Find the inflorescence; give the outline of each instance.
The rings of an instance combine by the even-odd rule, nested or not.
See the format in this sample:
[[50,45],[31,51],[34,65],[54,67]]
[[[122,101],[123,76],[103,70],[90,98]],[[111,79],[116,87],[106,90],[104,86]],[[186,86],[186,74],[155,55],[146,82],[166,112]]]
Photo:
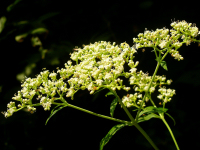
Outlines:
[[[65,68],[59,69],[55,72],[50,73],[47,69],[43,71],[34,78],[26,78],[22,85],[22,88],[12,99],[21,103],[16,106],[15,102],[11,102],[6,106],[8,107],[7,112],[4,112],[5,117],[12,116],[13,113],[23,108],[28,108],[29,111],[36,111],[35,106],[39,106],[33,103],[33,98],[36,97],[36,102],[39,101],[39,105],[43,106],[44,110],[50,110],[52,104],[59,100],[67,103],[62,96],[71,97],[72,100],[74,95],[79,89],[84,90],[86,89],[92,94],[101,88],[108,88],[114,90],[124,90],[128,92],[132,87],[134,89],[135,93],[122,97],[122,101],[126,107],[139,107],[145,92],[153,93],[157,86],[159,92],[158,99],[161,99],[164,104],[170,101],[172,96],[175,94],[175,90],[165,88],[161,86],[171,84],[171,80],[166,80],[166,76],[160,76],[156,75],[152,82],[151,87],[148,86],[152,79],[153,78],[146,73],[137,70],[138,61],[133,62],[134,56],[138,48],[147,47],[152,47],[154,50],[163,54],[167,52],[177,60],[182,60],[183,58],[179,53],[178,49],[185,43],[188,45],[193,41],[195,42],[195,38],[199,33],[198,28],[189,23],[183,21],[181,22],[175,22],[171,23],[172,29],[158,29],[155,31],[150,31],[146,30],[144,33],[140,33],[137,38],[132,38],[135,43],[135,47],[130,47],[127,43],[117,44],[103,41],[84,46],[83,48],[77,48],[71,55],[71,59],[65,64]],[[124,85],[121,76],[123,76],[129,79],[130,86]],[[130,68],[128,72],[125,72],[124,67],[125,62]],[[72,65],[72,60],[75,61],[77,65]],[[149,98],[146,97],[145,101],[148,102]],[[178,41],[181,37],[182,42]],[[145,103],[143,103],[143,107],[145,107]],[[59,98],[54,96],[59,95]]]

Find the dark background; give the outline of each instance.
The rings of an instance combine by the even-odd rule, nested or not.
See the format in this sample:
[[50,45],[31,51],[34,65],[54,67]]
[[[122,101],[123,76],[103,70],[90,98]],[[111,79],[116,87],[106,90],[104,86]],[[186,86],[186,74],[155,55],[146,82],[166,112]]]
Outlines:
[[[196,27],[200,27],[199,10],[199,5],[191,1],[186,3],[175,1],[159,1],[153,0],[125,2],[117,0],[111,3],[102,1],[88,2],[69,1],[66,5],[66,1],[58,0],[26,0],[17,1],[11,0],[9,1],[0,2],[0,17],[5,16],[7,20],[4,28],[0,36],[0,61],[1,65],[0,82],[0,111],[6,111],[7,105],[13,96],[20,88],[20,81],[24,75],[28,77],[34,77],[42,71],[42,68],[52,71],[58,67],[63,68],[75,46],[81,47],[85,45],[99,41],[110,41],[119,44],[126,41],[131,47],[133,44],[133,37],[136,37],[139,33],[143,33],[145,29],[154,30],[165,27],[170,28],[171,20],[185,20],[191,23],[196,23]],[[99,149],[99,144],[101,140],[113,126],[118,123],[91,115],[71,108],[65,108],[60,111],[50,119],[49,123],[45,126],[46,119],[47,119],[51,111],[44,111],[42,107],[37,107],[36,113],[32,114],[22,111],[13,114],[13,116],[6,119],[3,115],[0,115],[0,150],[19,150],[23,149],[36,150],[63,149],[80,149],[95,150]],[[178,61],[169,56],[166,59],[169,71],[160,68],[158,75],[166,75],[167,79],[174,80],[169,88],[176,89],[176,93],[171,102],[166,105],[168,112],[176,121],[175,127],[172,120],[166,116],[166,118],[175,136],[181,150],[188,148],[193,149],[200,149],[199,142],[199,136],[200,132],[199,128],[200,122],[198,118],[199,114],[199,105],[200,76],[200,59],[199,61],[200,48],[197,43],[191,43],[191,46],[182,46],[179,53],[184,57],[184,61]],[[105,146],[104,150],[139,149],[153,149],[137,129],[133,127],[124,127],[113,136],[109,143]],[[70,103],[101,114],[109,115],[109,108],[113,97],[104,97],[106,90],[100,93],[99,97],[94,97],[86,91],[79,91],[75,96],[75,100],[66,99]],[[176,149],[172,139],[167,129],[161,120],[153,119],[147,122],[140,123],[141,127],[145,130],[152,139],[161,150],[174,150]],[[146,49],[144,54],[139,49],[135,59],[140,62],[138,69],[152,74],[155,68],[156,63],[154,53],[151,53],[151,49]],[[120,107],[117,107],[114,117],[125,120],[129,119]],[[47,29],[45,31],[34,33],[29,32],[40,27]],[[16,41],[16,36],[23,34],[27,32],[27,36]],[[37,38],[38,42],[30,42]]]

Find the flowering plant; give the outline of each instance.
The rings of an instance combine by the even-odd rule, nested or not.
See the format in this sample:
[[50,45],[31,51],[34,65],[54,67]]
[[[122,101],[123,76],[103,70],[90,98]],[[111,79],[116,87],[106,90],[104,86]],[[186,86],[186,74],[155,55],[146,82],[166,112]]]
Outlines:
[[[150,31],[146,30],[144,33],[140,33],[137,38],[133,38],[135,45],[131,47],[126,43],[122,43],[119,45],[112,43],[103,41],[84,46],[83,48],[76,48],[74,52],[71,55],[71,59],[65,64],[65,68],[58,69],[56,73],[45,70],[34,78],[26,78],[22,84],[22,88],[12,99],[20,103],[16,106],[15,102],[11,102],[6,106],[8,107],[7,112],[3,113],[5,117],[9,117],[13,115],[13,113],[25,108],[27,108],[31,113],[36,111],[36,106],[43,106],[44,110],[50,110],[52,105],[56,105],[46,122],[59,110],[65,107],[71,107],[103,118],[122,123],[113,127],[103,139],[100,143],[100,150],[104,147],[113,135],[120,129],[125,126],[135,126],[144,136],[155,149],[158,149],[154,143],[144,130],[140,127],[138,123],[154,118],[158,118],[162,120],[168,129],[171,135],[177,149],[179,148],[171,129],[165,119],[164,114],[168,115],[174,120],[166,111],[165,104],[171,101],[172,97],[175,93],[175,89],[166,88],[165,85],[170,85],[173,80],[167,80],[165,76],[156,75],[160,66],[166,70],[167,70],[167,65],[164,59],[169,53],[170,55],[179,61],[183,59],[178,50],[183,44],[190,45],[191,42],[200,42],[196,38],[200,33],[197,27],[194,25],[185,21],[179,22],[172,22],[171,25],[173,29],[158,29],[155,31]],[[115,97],[110,106],[110,116],[101,115],[73,105],[66,100],[65,97],[69,97],[73,100],[75,93],[79,90],[83,90],[87,89],[92,95],[104,89],[109,89],[109,92],[105,95],[114,95]],[[152,76],[142,71],[137,71],[138,61],[134,62],[133,60],[138,48],[151,47],[156,56],[157,66]],[[129,121],[120,120],[113,117],[115,108],[118,102],[131,120]],[[159,104],[163,107],[157,107],[151,96],[156,90],[160,93],[157,98],[161,100]],[[120,98],[117,93],[118,90],[124,90],[128,92],[131,88],[134,89],[134,93],[130,93]],[[127,86],[123,84],[122,77],[128,78],[130,85]],[[129,111],[129,109],[134,109],[137,111],[135,119]],[[130,67],[129,71],[125,71],[125,64]],[[71,60],[76,61],[74,66],[73,65]],[[145,105],[149,103],[150,107]]]

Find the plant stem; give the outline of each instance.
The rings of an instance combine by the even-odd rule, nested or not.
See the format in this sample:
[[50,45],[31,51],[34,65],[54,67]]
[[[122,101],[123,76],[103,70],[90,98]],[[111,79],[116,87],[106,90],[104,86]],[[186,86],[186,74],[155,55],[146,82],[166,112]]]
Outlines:
[[68,103],[67,104],[63,103],[59,103],[61,104],[57,103],[52,103],[58,105],[59,104],[60,105],[68,105],[66,106],[71,107],[79,110],[93,115],[103,118],[118,122],[126,124],[130,126],[132,126],[132,123],[131,122],[118,119],[103,115],[90,111],[79,107]]
[[137,128],[148,141],[152,146],[155,150],[160,150],[158,148],[148,135],[139,125],[132,116],[128,110],[124,105],[119,97],[116,92],[110,89],[109,89],[115,96],[116,97],[117,97],[120,104],[130,119],[132,124]]
[[164,118],[164,114],[159,113],[160,117],[168,129],[176,146],[177,150],[180,150],[175,138],[172,131],[170,127]]
[[[156,75],[160,65],[160,62],[158,61],[156,68],[153,75],[150,83],[149,83],[147,91],[149,91],[149,90],[154,79]],[[141,102],[140,107],[137,113],[136,118],[136,122],[138,120],[139,114],[140,112],[146,97],[147,93],[146,92],[143,98],[142,103]],[[155,106],[154,105],[154,107],[155,107]]]
[[136,123],[135,126],[142,134],[148,141],[152,146],[155,150],[160,150],[158,148],[148,135],[139,125],[139,124]]
[[52,104],[61,105],[62,105],[74,108],[87,113],[103,118],[118,122],[126,124],[130,126],[134,125],[143,135],[154,148],[155,150],[159,150],[152,140],[151,139],[143,129],[137,124],[132,116],[128,110],[123,104],[121,100],[118,95],[117,95],[115,91],[113,91],[110,89],[113,93],[118,99],[120,103],[124,109],[125,111],[128,115],[131,120],[131,122],[118,119],[103,115],[87,110],[73,105],[68,103],[55,103],[55,102]]

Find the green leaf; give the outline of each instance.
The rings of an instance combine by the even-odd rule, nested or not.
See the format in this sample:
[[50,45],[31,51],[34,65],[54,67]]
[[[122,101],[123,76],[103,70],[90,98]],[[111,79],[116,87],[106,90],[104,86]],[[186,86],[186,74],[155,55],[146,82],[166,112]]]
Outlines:
[[164,61],[160,61],[160,59],[158,58],[154,59],[159,62],[162,68],[163,68],[168,71],[166,62]]
[[119,124],[117,125],[116,125],[113,127],[111,129],[103,139],[101,140],[100,145],[100,150],[103,150],[103,148],[109,141],[114,134],[123,127],[127,125],[125,124]]
[[167,113],[164,114],[167,114],[174,122],[174,127],[176,123],[173,117]]
[[28,35],[28,33],[24,33],[26,34],[23,34],[15,36],[15,40],[18,42],[23,42],[24,40]]
[[169,109],[160,107],[157,108],[153,106],[149,106],[145,108],[139,113],[139,117],[140,116],[146,113],[164,113]]
[[160,120],[160,116],[157,115],[153,113],[146,115],[138,118],[138,119],[137,123],[146,121],[151,119],[152,118],[159,118]]
[[[68,107],[66,106],[62,106],[56,110],[55,109],[60,106],[56,106],[51,112],[51,113],[46,122],[45,125],[47,124],[48,120],[60,110],[65,107]],[[55,111],[54,112],[54,110],[55,110]]]
[[162,67],[166,70],[168,71],[166,62],[164,61],[163,61],[159,64],[161,64],[161,68]]
[[118,99],[116,97],[112,102],[110,106],[110,114],[112,118],[114,114],[114,111],[118,102]]
[[105,96],[107,97],[109,95],[115,95],[111,92],[108,92]]
[[0,18],[0,34],[4,28],[4,27],[6,21],[6,17],[4,16]]
[[38,28],[33,30],[32,29],[31,34],[37,34],[48,33],[48,30],[44,28]]

